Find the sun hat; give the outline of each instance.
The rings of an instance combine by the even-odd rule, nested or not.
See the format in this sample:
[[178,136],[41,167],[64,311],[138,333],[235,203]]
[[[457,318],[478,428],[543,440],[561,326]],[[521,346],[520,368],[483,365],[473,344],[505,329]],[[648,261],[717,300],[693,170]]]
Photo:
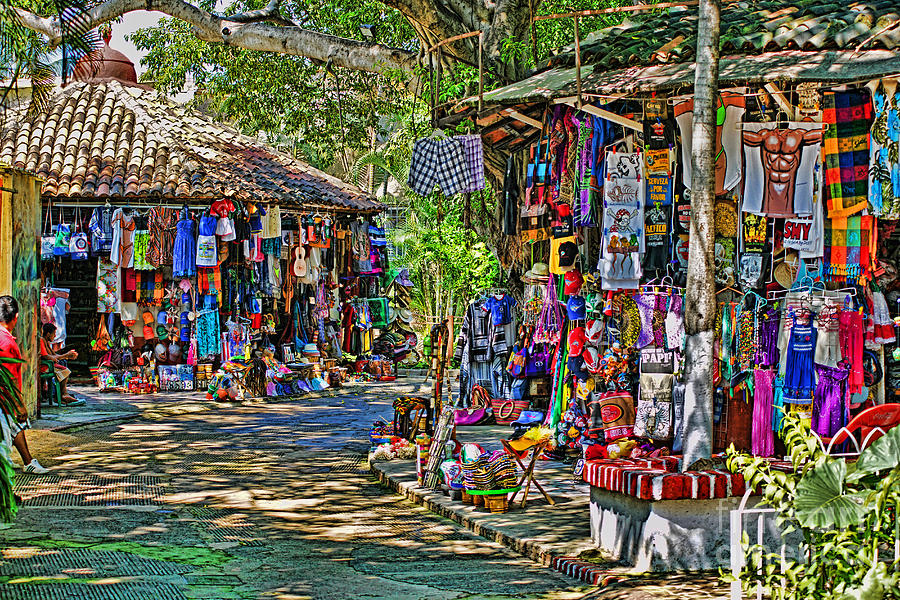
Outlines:
[[530,280],[541,280],[546,281],[549,277],[549,266],[545,263],[541,262],[537,262],[524,274],[523,278],[526,282]]
[[406,308],[398,310],[400,320],[408,324],[412,323],[413,316],[411,310]]

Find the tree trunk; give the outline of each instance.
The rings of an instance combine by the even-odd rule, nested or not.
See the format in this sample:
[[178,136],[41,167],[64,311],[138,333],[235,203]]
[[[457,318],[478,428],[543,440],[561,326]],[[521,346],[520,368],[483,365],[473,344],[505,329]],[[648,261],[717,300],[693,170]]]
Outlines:
[[697,460],[710,458],[712,449],[713,371],[713,349],[716,312],[714,258],[714,220],[716,121],[715,100],[717,93],[719,46],[720,0],[700,0],[694,95],[694,108],[692,134],[692,177],[689,258],[687,278],[685,326],[687,337],[685,362],[684,437],[684,452],[683,469],[689,469]]

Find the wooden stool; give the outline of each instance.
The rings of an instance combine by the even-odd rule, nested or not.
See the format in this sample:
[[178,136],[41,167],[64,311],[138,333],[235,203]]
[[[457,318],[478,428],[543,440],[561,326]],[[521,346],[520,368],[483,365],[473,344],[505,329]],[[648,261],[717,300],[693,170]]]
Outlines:
[[[555,505],[555,502],[545,490],[538,481],[534,479],[534,470],[537,460],[548,443],[547,441],[537,443],[526,450],[526,457],[529,450],[531,453],[531,458],[527,467],[523,463],[518,454],[512,447],[507,440],[500,440],[507,453],[511,454],[521,469],[523,470],[523,474],[517,485],[518,489],[524,487],[524,493],[521,505],[522,509],[526,505],[531,484],[533,483],[550,505]],[[510,499],[510,502],[514,502],[519,490],[517,490]]]

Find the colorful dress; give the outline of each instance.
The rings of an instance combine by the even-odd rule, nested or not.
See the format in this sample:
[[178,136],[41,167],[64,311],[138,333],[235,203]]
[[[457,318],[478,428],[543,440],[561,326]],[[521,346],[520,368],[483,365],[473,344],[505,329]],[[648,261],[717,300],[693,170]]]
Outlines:
[[817,329],[810,324],[800,325],[795,320],[790,336],[786,363],[783,400],[787,403],[808,405],[812,402],[815,385],[814,359],[817,337]]
[[196,267],[195,262],[196,254],[193,221],[187,218],[180,220],[177,224],[177,231],[174,246],[174,251],[173,274],[177,277],[186,277],[193,276],[196,271]]
[[98,261],[97,285],[98,297],[98,307],[97,312],[102,313],[119,313],[119,268],[111,261],[101,257]]

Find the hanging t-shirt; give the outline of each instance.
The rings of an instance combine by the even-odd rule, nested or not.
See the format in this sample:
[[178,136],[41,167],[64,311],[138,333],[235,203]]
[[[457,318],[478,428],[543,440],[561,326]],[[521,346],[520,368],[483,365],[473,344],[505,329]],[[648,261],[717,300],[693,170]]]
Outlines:
[[[744,89],[719,92],[716,103],[716,152],[715,159],[716,177],[715,194],[722,194],[738,185],[741,179],[741,132],[737,125],[743,120],[745,110]],[[674,105],[673,110],[682,140],[681,147],[683,168],[682,177],[685,188],[691,189],[691,166],[692,144],[693,98]]]
[[622,179],[637,179],[643,177],[643,161],[642,154],[638,152],[606,152],[607,170],[607,178]]
[[633,289],[637,287],[642,273],[640,264],[644,238],[644,201],[642,180],[619,178],[606,181],[604,191],[604,212],[601,255],[597,267],[603,280],[603,289]]
[[787,128],[778,129],[769,123],[744,123],[743,128],[744,184],[743,189],[743,211],[777,217],[807,216],[812,214],[815,189],[815,167],[820,151],[822,136],[822,125],[818,123],[793,123]]
[[671,244],[670,239],[671,206],[652,204],[645,209],[644,231],[646,251],[643,264],[644,270],[664,270],[669,262]]
[[98,261],[97,283],[98,299],[98,307],[97,312],[102,313],[119,313],[119,268],[111,261],[101,257]]
[[896,80],[881,80],[872,92],[872,99],[874,119],[870,136],[870,147],[868,193],[868,207],[870,214],[887,219],[900,219],[900,91]]
[[492,295],[484,303],[482,310],[491,313],[493,326],[501,326],[511,323],[513,319],[513,309],[517,304],[516,300],[507,294],[500,295],[502,296]]
[[276,205],[271,205],[266,208],[262,221],[262,238],[266,239],[280,237],[282,231],[280,206]]

